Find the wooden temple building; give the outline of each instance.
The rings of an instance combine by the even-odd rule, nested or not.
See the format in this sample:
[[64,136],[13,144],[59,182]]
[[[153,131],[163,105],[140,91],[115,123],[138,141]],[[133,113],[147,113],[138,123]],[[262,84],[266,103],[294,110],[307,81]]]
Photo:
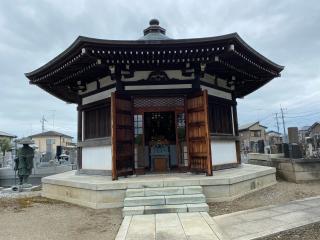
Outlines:
[[122,176],[161,172],[167,173],[176,172],[202,172],[211,177],[215,170],[236,167],[241,163],[237,115],[237,98],[242,98],[279,76],[284,67],[273,62],[254,50],[236,33],[213,37],[188,39],[172,39],[166,36],[166,30],[159,26],[159,20],[152,19],[139,40],[104,40],[80,36],[63,52],[43,66],[24,75],[34,84],[56,97],[68,103],[78,104],[78,174],[109,175],[115,180]]

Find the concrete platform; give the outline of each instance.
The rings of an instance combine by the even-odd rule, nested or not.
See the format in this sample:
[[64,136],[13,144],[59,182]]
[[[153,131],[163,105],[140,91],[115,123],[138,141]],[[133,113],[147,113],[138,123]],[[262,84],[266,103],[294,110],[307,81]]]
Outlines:
[[291,182],[300,183],[312,181],[320,181],[320,159],[294,159],[281,157],[281,154],[249,154],[249,158],[248,163],[256,165],[265,166],[276,167],[278,177]]
[[275,168],[243,164],[237,168],[215,171],[213,172],[213,176],[208,177],[204,175],[188,173],[151,174],[135,176],[120,179],[116,181],[112,181],[110,176],[75,175],[75,171],[71,171],[46,177],[42,179],[43,196],[50,198],[64,201],[96,209],[103,208],[110,208],[123,207],[123,203],[127,189],[162,187],[191,186],[202,186],[207,202],[228,201],[244,195],[251,192],[270,186],[276,183]]

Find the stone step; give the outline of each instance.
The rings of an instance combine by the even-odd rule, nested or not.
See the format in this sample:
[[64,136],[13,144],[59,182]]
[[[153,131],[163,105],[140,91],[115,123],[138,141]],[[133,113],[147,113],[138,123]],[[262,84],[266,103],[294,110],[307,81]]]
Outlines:
[[187,212],[187,206],[183,204],[181,205],[165,205],[149,206],[145,206],[144,213],[145,214],[149,214],[166,213],[174,213],[183,212]]
[[134,197],[153,196],[162,196],[181,195],[200,194],[202,193],[202,187],[200,186],[186,186],[182,187],[172,187],[152,188],[147,188],[131,189],[127,189],[126,192],[126,197]]
[[207,201],[204,195],[205,194],[191,194],[189,195],[179,195],[159,196],[154,196],[134,197],[126,197],[124,200],[124,207],[143,206],[164,205],[187,204],[204,203]]
[[136,206],[132,207],[125,207],[122,209],[122,213],[123,217],[127,216],[136,215],[143,215],[144,213],[144,206]]
[[124,207],[122,212],[123,216],[138,215],[147,214],[151,214],[170,213],[178,213],[187,212],[188,209],[186,204],[182,204],[180,205],[161,205],[149,206],[129,207]]
[[194,212],[208,212],[209,208],[207,204],[205,203],[201,203],[199,204],[187,204],[167,205],[162,205],[148,206],[128,207],[124,207],[122,212],[124,217],[125,216],[135,215],[150,214],[171,213]]
[[164,196],[145,196],[143,197],[126,197],[124,200],[124,207],[145,206],[162,205],[164,205],[165,204],[165,200]]
[[177,195],[165,196],[165,203],[166,205],[177,204],[191,204],[206,203],[206,199],[204,195],[205,194],[191,194],[189,195]]
[[189,212],[209,212],[209,207],[207,203],[198,203],[196,204],[187,204],[188,213]]

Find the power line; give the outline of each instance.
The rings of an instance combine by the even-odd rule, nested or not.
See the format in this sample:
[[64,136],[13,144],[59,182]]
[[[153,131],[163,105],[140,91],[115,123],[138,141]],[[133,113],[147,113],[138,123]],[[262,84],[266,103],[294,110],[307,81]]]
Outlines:
[[314,113],[305,115],[291,116],[287,116],[287,118],[296,118],[305,117],[312,116],[320,114],[320,112],[316,112],[318,113]]
[[[297,115],[303,114],[301,115],[312,113],[316,112],[315,111],[315,110],[311,110],[311,111],[297,112],[288,112],[287,115],[292,115],[299,114]],[[314,106],[310,106],[308,107],[313,107],[313,108],[317,106],[315,104]],[[315,109],[317,110],[319,109]]]

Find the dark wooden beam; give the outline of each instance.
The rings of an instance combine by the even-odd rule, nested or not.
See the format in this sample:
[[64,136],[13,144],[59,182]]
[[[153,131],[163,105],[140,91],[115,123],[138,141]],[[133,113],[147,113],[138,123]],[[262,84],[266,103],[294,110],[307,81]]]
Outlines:
[[112,180],[117,180],[118,178],[117,171],[116,152],[117,152],[116,145],[116,140],[117,138],[116,133],[117,135],[116,126],[116,98],[115,93],[112,93],[111,96],[111,134],[112,152]]
[[194,77],[195,77],[193,82],[192,84],[192,88],[195,89],[200,89],[200,80],[201,74],[200,69],[200,65],[195,65]]
[[[235,136],[239,136],[238,122],[237,111],[237,105],[235,105],[237,104],[233,105],[232,110],[233,108],[233,112],[234,126]],[[239,139],[235,141],[236,153],[237,159],[237,163],[240,164],[241,164],[241,152],[240,145],[240,141]]]
[[[82,102],[81,98],[79,98],[78,103],[78,119],[77,126],[78,124],[77,141],[80,142],[81,142],[83,137],[82,134],[82,127],[83,129],[82,122],[82,117],[81,104],[82,106],[81,100]],[[82,149],[81,147],[77,147],[77,164],[78,170],[82,169]]]
[[115,71],[116,87],[116,91],[121,92],[125,91],[124,90],[124,86],[122,81],[121,80],[122,76],[121,73],[121,69],[120,65],[116,65],[118,66],[115,66]]

